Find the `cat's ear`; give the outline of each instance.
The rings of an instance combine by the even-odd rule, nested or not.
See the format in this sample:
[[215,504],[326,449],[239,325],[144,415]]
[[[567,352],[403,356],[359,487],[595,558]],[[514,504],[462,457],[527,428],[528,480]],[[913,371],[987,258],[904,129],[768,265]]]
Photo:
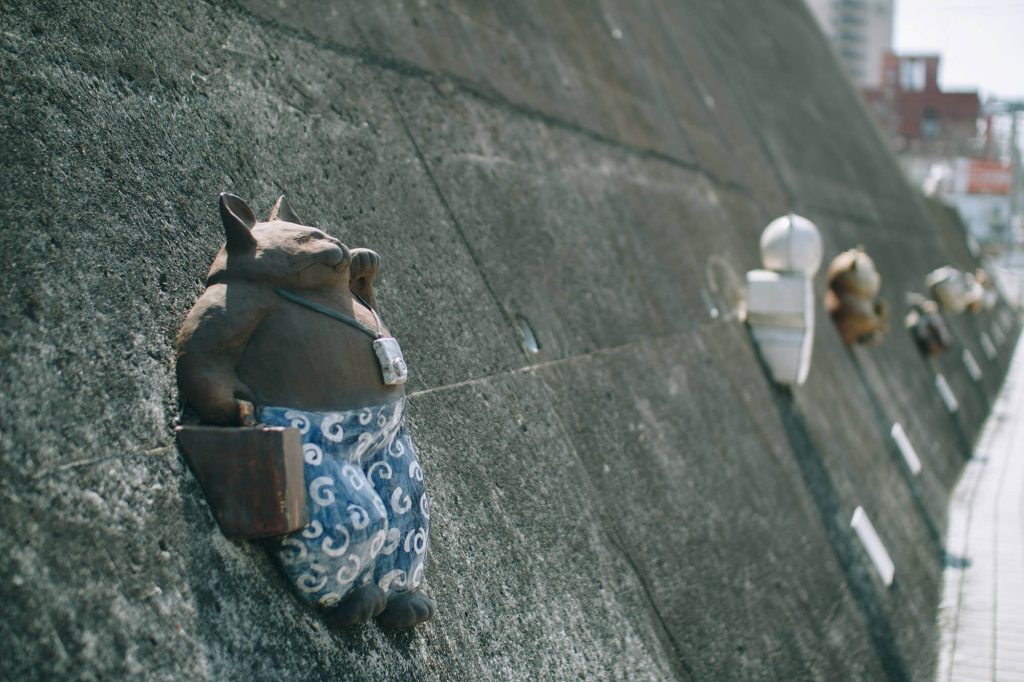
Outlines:
[[268,219],[268,222],[279,220],[295,224],[303,224],[287,201],[285,195],[281,195],[278,199],[273,208]]
[[256,241],[250,230],[257,223],[255,215],[249,206],[240,198],[234,195],[226,193],[220,193],[220,212],[224,226],[228,252],[239,252],[249,250],[255,247]]

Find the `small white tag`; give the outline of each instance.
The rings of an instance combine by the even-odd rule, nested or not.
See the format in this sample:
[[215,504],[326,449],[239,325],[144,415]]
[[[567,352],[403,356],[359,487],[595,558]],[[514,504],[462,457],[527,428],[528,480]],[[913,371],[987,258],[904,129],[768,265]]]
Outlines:
[[980,382],[983,377],[982,371],[972,353],[968,350],[964,348],[962,355],[963,362],[972,379],[976,382]]
[[999,346],[1003,346],[1006,341],[1006,335],[1003,329],[997,322],[993,322],[991,326],[991,335]]
[[935,382],[936,388],[949,413],[953,413],[957,412],[959,407],[958,402],[952,390],[944,376],[941,373],[936,375]]
[[851,527],[856,533],[883,582],[887,587],[892,585],[894,577],[895,565],[863,508],[858,506],[855,510],[851,520]]
[[990,360],[996,359],[997,354],[997,350],[988,334],[981,331],[979,340],[986,357]]
[[918,475],[922,469],[922,464],[914,448],[900,423],[893,423],[891,431],[891,436],[896,443],[899,450],[906,464],[912,475]]
[[386,385],[395,385],[404,384],[408,377],[408,368],[404,360],[401,349],[397,340],[390,336],[374,340],[373,346],[381,368],[383,380]]

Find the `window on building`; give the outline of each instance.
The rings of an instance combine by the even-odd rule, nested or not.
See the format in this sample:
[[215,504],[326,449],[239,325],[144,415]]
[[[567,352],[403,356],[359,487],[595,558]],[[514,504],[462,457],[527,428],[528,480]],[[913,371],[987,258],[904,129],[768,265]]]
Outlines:
[[940,120],[938,111],[930,107],[926,107],[923,112],[920,129],[922,137],[926,139],[933,139],[939,137],[941,130]]
[[917,59],[906,59],[901,61],[900,66],[900,86],[903,91],[924,91],[926,82],[926,61]]

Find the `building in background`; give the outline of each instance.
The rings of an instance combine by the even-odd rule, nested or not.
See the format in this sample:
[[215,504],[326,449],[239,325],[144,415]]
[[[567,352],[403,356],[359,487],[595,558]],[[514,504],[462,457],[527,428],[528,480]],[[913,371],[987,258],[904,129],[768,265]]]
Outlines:
[[985,109],[976,91],[946,92],[939,85],[940,57],[936,55],[897,55],[890,52],[883,56],[879,87],[861,88],[863,97],[881,132],[895,153],[908,179],[927,193],[941,198],[957,207],[975,242],[993,256],[1003,252],[1014,245],[1013,206],[1012,137],[999,130],[993,108]]
[[977,91],[961,92],[944,92],[937,83],[941,57],[934,55],[897,55],[888,51],[881,60],[879,86],[862,88],[863,96],[880,127],[896,153],[947,158],[961,156],[976,157],[984,152],[984,140],[978,134],[978,120],[982,109]]
[[953,160],[937,160],[931,164],[930,175],[923,184],[924,189],[944,199],[957,207],[974,240],[988,252],[994,254],[1005,250],[1008,243],[1012,244],[1010,191],[1012,183],[1012,171],[1010,165],[997,160],[974,159],[961,157]]
[[970,231],[971,246],[994,258],[991,263],[1005,290],[1016,292],[1018,305],[1024,305],[1024,191],[1024,172],[1021,167],[1019,114],[1024,113],[1024,101],[1001,101],[991,98],[983,104],[976,91],[944,92],[939,85],[940,56],[928,54],[893,54],[894,0],[805,0],[864,101],[912,184],[956,207]]
[[878,87],[880,83],[883,56],[892,49],[894,18],[894,0],[807,0],[808,5],[826,35],[830,39],[839,58],[851,80],[859,87]]

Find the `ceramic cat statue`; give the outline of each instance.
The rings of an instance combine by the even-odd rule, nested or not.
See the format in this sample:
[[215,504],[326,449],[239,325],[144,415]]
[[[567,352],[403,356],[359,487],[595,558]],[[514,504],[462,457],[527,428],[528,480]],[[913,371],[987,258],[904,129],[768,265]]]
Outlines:
[[925,356],[934,357],[942,354],[952,347],[953,343],[952,337],[935,301],[926,298],[919,294],[907,294],[907,304],[910,309],[905,318],[905,327],[911,334],[919,351]]
[[301,599],[318,609],[334,624],[347,625],[375,619],[383,628],[406,629],[431,618],[435,605],[420,589],[428,546],[430,512],[422,468],[404,425],[406,365],[401,350],[381,319],[373,287],[381,258],[369,249],[350,249],[320,229],[303,225],[282,196],[265,222],[259,222],[248,205],[235,195],[221,194],[219,206],[227,241],[213,260],[204,291],[185,320],[177,340],[177,382],[184,404],[204,424],[227,428],[241,426],[298,430],[307,526],[268,541],[272,557]]
[[825,301],[827,309],[838,329],[844,342],[849,345],[858,344],[879,345],[888,329],[889,308],[886,301],[878,295],[881,287],[881,278],[871,258],[860,246],[841,253],[831,261],[827,273],[829,287]]

